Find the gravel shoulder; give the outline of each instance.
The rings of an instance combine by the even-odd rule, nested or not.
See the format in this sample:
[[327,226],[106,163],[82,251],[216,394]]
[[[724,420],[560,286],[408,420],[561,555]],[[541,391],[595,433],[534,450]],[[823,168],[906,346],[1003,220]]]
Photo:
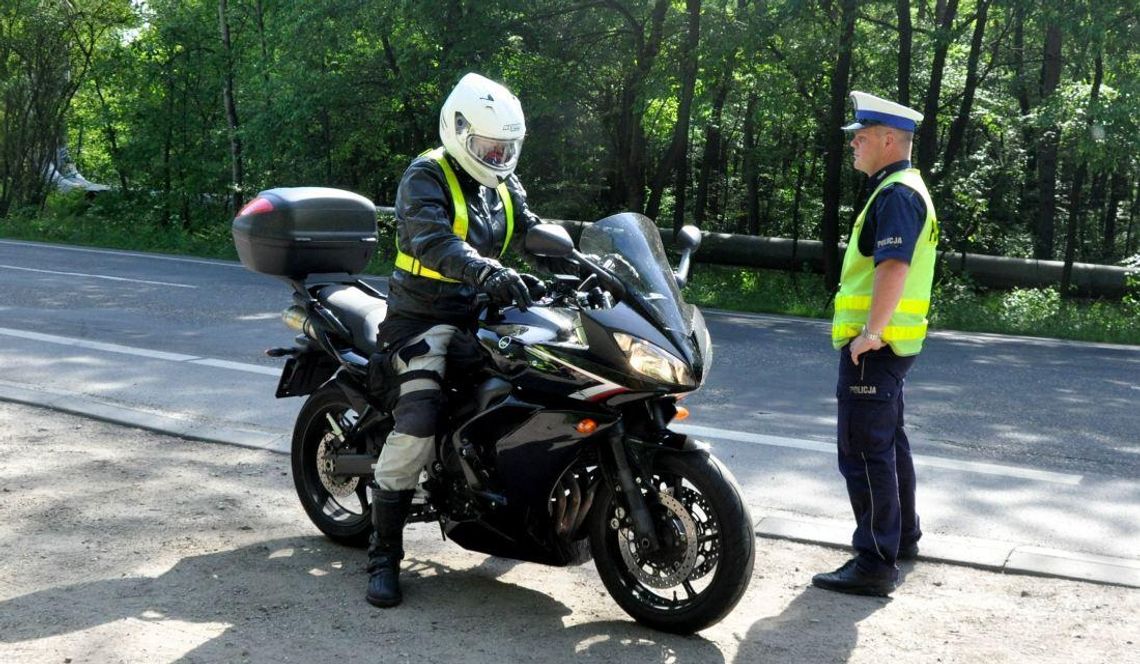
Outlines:
[[12,664],[51,662],[320,662],[364,656],[389,662],[613,661],[708,662],[1007,662],[1140,661],[1140,590],[1000,573],[922,562],[905,567],[906,580],[892,599],[849,597],[809,588],[811,574],[838,566],[846,557],[842,551],[778,540],[759,540],[755,576],[740,606],[723,622],[693,638],[660,634],[634,624],[608,597],[592,566],[549,568],[470,553],[442,540],[436,526],[416,525],[408,530],[404,607],[385,612],[364,603],[364,552],[330,543],[311,526],[295,499],[285,455],[186,440],[0,401],[0,660]]

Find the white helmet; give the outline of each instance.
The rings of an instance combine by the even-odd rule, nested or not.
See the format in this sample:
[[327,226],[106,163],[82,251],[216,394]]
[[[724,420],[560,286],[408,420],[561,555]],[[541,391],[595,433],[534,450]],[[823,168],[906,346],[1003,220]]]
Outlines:
[[447,152],[454,157],[466,172],[484,186],[495,187],[513,172],[517,164],[525,131],[525,121],[520,102],[507,88],[476,73],[468,73],[459,82],[445,101],[440,114],[440,137]]

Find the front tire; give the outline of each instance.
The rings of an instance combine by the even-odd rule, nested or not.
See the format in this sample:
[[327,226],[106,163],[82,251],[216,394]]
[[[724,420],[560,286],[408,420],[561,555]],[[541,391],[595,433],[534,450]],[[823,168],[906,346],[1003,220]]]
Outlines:
[[298,416],[293,433],[291,453],[291,466],[295,487],[302,506],[314,525],[332,540],[351,546],[366,547],[372,531],[370,498],[367,479],[358,477],[336,477],[331,474],[331,454],[335,451],[364,452],[365,444],[359,440],[355,445],[343,441],[337,436],[329,419],[334,421],[341,432],[348,431],[358,416],[341,389],[331,381],[308,397]]
[[721,621],[742,598],[750,580],[754,562],[755,539],[750,515],[733,475],[716,459],[704,451],[660,454],[654,461],[651,490],[644,491],[661,546],[658,551],[648,554],[638,551],[624,500],[619,500],[607,482],[600,487],[590,533],[590,542],[598,572],[614,600],[639,623],[667,632],[690,634]]

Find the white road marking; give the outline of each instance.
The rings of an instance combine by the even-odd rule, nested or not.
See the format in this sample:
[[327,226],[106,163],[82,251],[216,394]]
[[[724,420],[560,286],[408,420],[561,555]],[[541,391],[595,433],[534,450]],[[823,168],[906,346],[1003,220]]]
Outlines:
[[8,328],[0,328],[0,334],[13,337],[69,346],[162,360],[182,362],[199,359],[197,356],[165,352],[89,340],[64,337]]
[[[984,474],[1018,478],[1068,485],[1079,485],[1084,476],[1066,474],[1021,467],[965,461],[920,455],[913,455],[913,461],[916,466],[935,467]],[[672,426],[678,432],[711,438],[762,445],[800,449],[835,454],[835,444],[831,443],[758,434],[685,424]]]
[[0,327],[0,335],[93,350],[175,362],[181,362],[271,376],[280,376],[281,369],[277,368],[190,355],[166,352],[102,342],[46,334]]
[[194,289],[198,286],[178,283],[119,277],[85,273],[57,271],[0,264],[0,268],[23,271],[49,274],[65,276],[89,278],[145,284]]
[[240,262],[219,260],[187,258],[183,257],[106,249],[65,246],[44,243],[7,240],[0,240],[0,245],[27,246],[46,249],[87,253],[106,254],[140,258],[229,267],[243,267]]
[[273,376],[280,376],[283,370],[278,367],[270,367],[209,358],[190,360],[190,363],[200,365],[247,372]]
[[[186,355],[100,342],[58,336],[0,327],[0,335],[103,351],[177,362],[184,362],[250,373],[275,376],[281,374],[279,369],[259,365]],[[1059,473],[1028,468],[916,455],[913,459],[915,465],[1040,481],[1066,485],[1079,485],[1084,476]],[[831,454],[835,453],[834,443],[759,434],[686,424],[680,424],[673,427],[678,432],[698,436],[760,445],[791,448]]]

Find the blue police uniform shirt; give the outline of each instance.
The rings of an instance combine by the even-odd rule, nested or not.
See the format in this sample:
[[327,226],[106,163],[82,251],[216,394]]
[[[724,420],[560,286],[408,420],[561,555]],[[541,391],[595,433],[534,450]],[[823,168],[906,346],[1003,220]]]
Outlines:
[[[926,205],[917,191],[895,182],[879,192],[865,218],[859,240],[859,252],[865,256],[873,256],[875,266],[885,260],[896,259],[909,263],[926,217]],[[872,192],[888,175],[911,167],[910,160],[901,160],[885,167],[867,180],[868,193]]]

